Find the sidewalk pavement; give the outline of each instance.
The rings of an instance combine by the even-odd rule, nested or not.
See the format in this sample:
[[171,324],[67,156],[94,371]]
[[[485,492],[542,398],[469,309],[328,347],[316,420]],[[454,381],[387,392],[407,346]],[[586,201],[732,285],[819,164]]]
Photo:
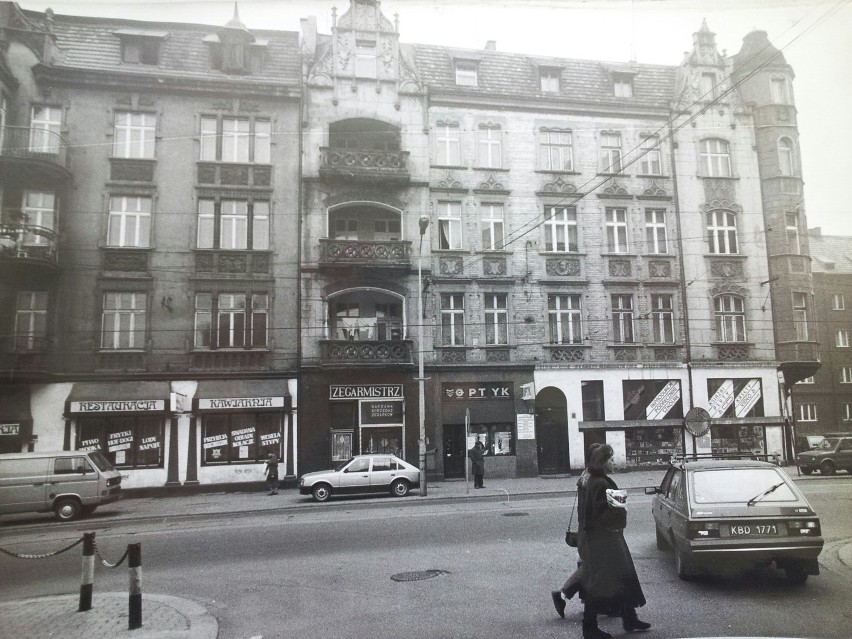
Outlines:
[[[510,500],[520,498],[564,496],[566,500],[573,498],[577,477],[567,475],[510,479],[485,478],[485,489],[477,490],[463,480],[428,481],[426,496],[421,497],[416,489],[402,501],[388,496],[314,503],[309,496],[301,496],[296,488],[281,489],[277,495],[268,495],[259,482],[255,491],[202,492],[176,496],[134,497],[130,495],[97,511],[90,519],[108,522],[223,514],[240,515],[267,511],[334,508],[336,503],[350,510],[355,502],[394,506],[449,502]],[[0,602],[0,637],[39,639],[61,636],[65,639],[216,639],[218,632],[217,620],[200,603],[176,597],[143,593],[142,613],[143,627],[132,631],[128,630],[128,593],[93,593],[92,610],[78,613],[79,593]],[[637,470],[613,473],[612,477],[619,486],[632,494],[643,493],[646,486],[659,486],[664,474],[664,470]],[[48,515],[9,515],[3,517],[4,523],[52,524]],[[840,561],[852,567],[852,544],[840,549]],[[819,478],[799,476],[795,467],[784,468],[794,480],[819,481]]]

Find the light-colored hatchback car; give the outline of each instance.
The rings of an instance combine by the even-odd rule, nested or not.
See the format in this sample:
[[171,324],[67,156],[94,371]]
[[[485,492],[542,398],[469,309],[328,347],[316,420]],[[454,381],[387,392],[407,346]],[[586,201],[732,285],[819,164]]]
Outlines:
[[338,465],[335,469],[305,473],[299,480],[300,495],[313,495],[314,500],[321,502],[327,501],[332,495],[378,493],[388,492],[394,496],[402,497],[407,495],[412,486],[419,486],[420,472],[418,468],[393,455],[387,454],[370,454],[356,456]]

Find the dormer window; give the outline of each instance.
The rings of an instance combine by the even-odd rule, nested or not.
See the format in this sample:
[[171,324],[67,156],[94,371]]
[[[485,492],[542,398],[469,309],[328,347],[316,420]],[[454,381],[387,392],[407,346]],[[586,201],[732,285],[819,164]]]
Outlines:
[[124,29],[114,32],[121,39],[121,59],[123,63],[150,65],[155,65],[159,64],[161,42],[169,35],[164,31],[159,31],[136,29]]
[[455,73],[456,85],[463,86],[478,86],[478,65],[476,61],[470,60],[455,60]]
[[543,93],[559,93],[560,89],[560,81],[561,69],[550,67],[540,67],[539,72],[540,84],[540,88]]
[[633,97],[634,93],[633,88],[633,74],[613,73],[613,85],[614,95],[617,97]]

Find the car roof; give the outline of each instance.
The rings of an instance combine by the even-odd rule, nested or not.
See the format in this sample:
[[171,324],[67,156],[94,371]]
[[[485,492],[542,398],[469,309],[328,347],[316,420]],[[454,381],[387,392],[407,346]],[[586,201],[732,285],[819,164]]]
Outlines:
[[758,460],[748,459],[702,459],[700,460],[686,460],[673,462],[673,465],[690,470],[715,469],[754,468],[779,468],[775,464]]
[[33,452],[11,453],[0,454],[0,460],[5,459],[28,459],[44,457],[70,457],[74,456],[78,457],[95,451],[74,450],[76,451],[41,451]]

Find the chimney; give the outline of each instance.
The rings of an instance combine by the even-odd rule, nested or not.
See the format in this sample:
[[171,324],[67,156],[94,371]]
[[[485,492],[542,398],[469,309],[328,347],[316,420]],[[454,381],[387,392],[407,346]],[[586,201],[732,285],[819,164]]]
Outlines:
[[311,56],[315,54],[317,39],[317,23],[316,16],[310,16],[307,18],[300,18],[301,34],[301,47],[303,52]]
[[490,40],[486,42],[485,49],[487,51],[496,51],[496,41],[494,40]]

